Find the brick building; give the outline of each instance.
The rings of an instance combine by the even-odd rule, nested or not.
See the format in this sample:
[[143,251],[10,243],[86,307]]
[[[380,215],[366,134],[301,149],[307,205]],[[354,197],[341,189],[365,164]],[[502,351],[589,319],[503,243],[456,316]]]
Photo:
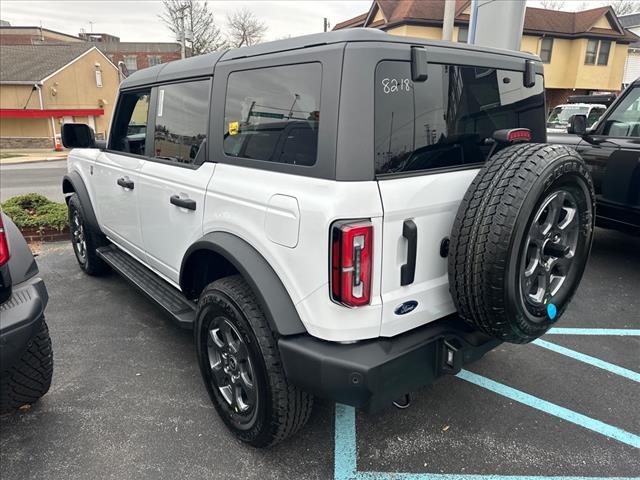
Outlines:
[[[122,42],[119,37],[104,33],[92,33],[82,32],[77,36],[67,34],[35,26],[4,26],[0,27],[0,45],[33,45],[67,43],[88,43],[94,45],[102,52],[116,65],[121,61],[125,64],[129,73],[151,66],[176,60],[181,58],[181,45],[176,42]],[[187,47],[186,56],[190,56],[190,51]]]

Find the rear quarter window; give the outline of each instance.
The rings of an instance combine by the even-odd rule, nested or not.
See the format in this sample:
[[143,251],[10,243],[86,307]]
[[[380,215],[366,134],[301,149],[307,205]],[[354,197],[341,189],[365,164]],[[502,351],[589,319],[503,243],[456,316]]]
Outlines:
[[320,63],[302,64],[271,67],[234,72],[229,75],[225,108],[224,139],[223,146],[226,155],[235,157],[305,166],[315,165],[317,155],[318,129],[320,114],[320,103],[322,68]]
[[545,109],[542,76],[538,76],[535,86],[527,89],[522,84],[522,72],[518,72],[476,67],[432,64],[428,65],[428,79],[424,82],[412,83],[410,62],[384,61],[378,64],[375,75],[375,174],[390,174],[436,170],[484,163],[490,148],[489,140],[495,130],[521,127],[531,129],[533,142],[545,142]]

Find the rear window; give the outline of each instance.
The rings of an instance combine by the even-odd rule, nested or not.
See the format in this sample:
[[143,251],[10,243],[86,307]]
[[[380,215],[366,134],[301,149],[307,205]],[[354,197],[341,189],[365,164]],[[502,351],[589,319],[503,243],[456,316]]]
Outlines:
[[378,64],[375,76],[375,165],[377,174],[389,174],[449,168],[483,163],[491,147],[488,141],[495,130],[521,127],[531,129],[533,142],[545,142],[545,108],[542,76],[538,75],[535,86],[528,89],[522,86],[523,73],[519,72],[474,67],[432,64],[428,65],[428,79],[424,82],[412,83],[410,62],[384,61]]
[[224,144],[224,153],[230,156],[297,165],[310,166],[316,163],[322,69],[319,63],[280,66],[235,72],[229,76],[225,109]]

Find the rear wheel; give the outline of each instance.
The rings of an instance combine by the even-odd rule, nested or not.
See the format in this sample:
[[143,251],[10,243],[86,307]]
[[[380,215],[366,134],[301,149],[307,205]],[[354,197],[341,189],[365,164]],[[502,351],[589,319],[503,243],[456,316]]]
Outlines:
[[46,323],[43,318],[39,331],[31,338],[25,351],[19,359],[13,363],[11,367],[0,372],[0,413],[6,413],[22,406],[34,403],[48,392],[51,384],[53,369],[53,355],[51,341]]
[[69,197],[68,206],[69,220],[71,240],[76,258],[81,269],[90,275],[96,276],[105,273],[110,268],[103,260],[97,256],[96,249],[107,244],[107,240],[100,232],[96,232],[86,221],[86,217],[78,195],[75,193]]
[[196,319],[196,339],[198,360],[208,393],[219,414],[229,429],[241,440],[254,446],[263,447],[277,443],[292,435],[305,424],[312,410],[313,397],[290,384],[283,370],[275,337],[262,312],[249,285],[239,276],[232,276],[215,281],[206,287],[199,298]]
[[574,150],[563,146],[529,144],[507,147],[489,160],[471,184],[459,208],[452,232],[449,256],[449,280],[452,297],[461,316],[468,322],[488,334],[508,342],[523,343],[531,341],[543,334],[563,313],[577,288],[585,268],[591,246],[595,208],[593,184],[584,162]]

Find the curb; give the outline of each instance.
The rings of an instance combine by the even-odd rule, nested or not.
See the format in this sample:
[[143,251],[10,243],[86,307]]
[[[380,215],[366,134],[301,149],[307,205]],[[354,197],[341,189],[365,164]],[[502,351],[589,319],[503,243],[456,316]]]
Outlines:
[[[4,161],[0,162],[0,166],[4,167],[7,166],[27,164],[52,162],[59,161],[66,161],[68,157],[57,157],[53,158],[44,158],[46,159],[39,158],[31,160],[27,159],[21,161],[9,162]],[[17,156],[12,158],[18,158]],[[3,160],[9,160],[8,158]]]

